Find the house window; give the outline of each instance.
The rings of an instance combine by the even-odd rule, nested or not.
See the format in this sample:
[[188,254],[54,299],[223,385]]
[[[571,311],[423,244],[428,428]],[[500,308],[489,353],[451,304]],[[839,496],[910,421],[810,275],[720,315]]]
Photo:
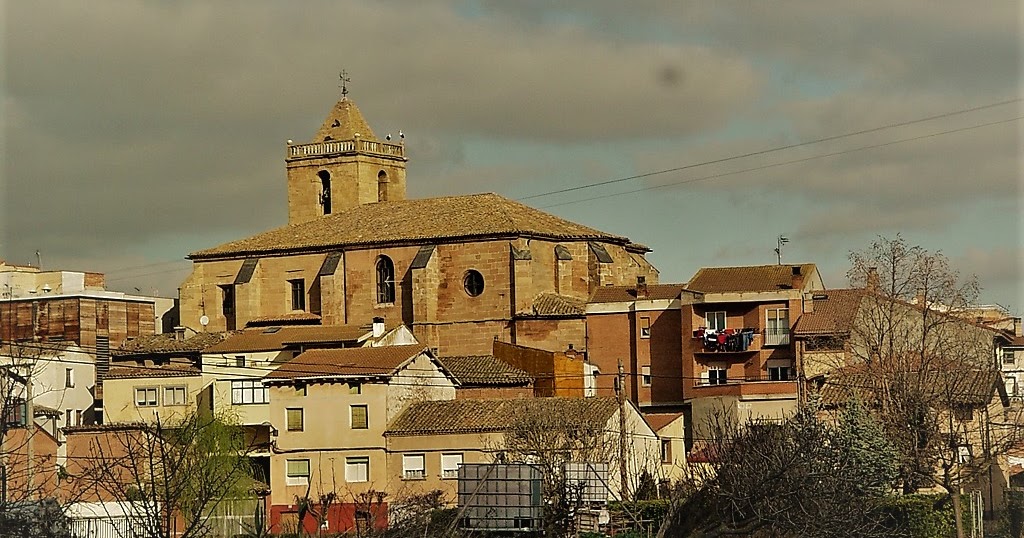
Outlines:
[[661,440],[661,463],[672,463],[672,445],[671,440]]
[[474,297],[481,295],[484,289],[484,280],[482,275],[480,272],[471,269],[467,271],[464,277],[464,289],[469,296]]
[[232,401],[232,405],[259,404],[265,404],[269,402],[268,388],[263,385],[260,380],[231,381]]
[[244,355],[239,355],[241,356],[236,356],[234,361],[235,363],[235,367],[240,368],[244,368],[246,365],[246,359]]
[[73,368],[65,368],[65,388],[74,388],[74,372]]
[[386,256],[380,256],[377,261],[376,266],[377,290],[377,304],[391,304],[395,302],[395,274],[394,265],[391,259]]
[[76,426],[80,426],[84,424],[83,417],[83,410],[76,410]]
[[307,386],[305,385],[296,385],[295,388],[295,395],[303,397],[307,395]]
[[425,478],[424,454],[407,454],[403,456],[403,480],[420,480]]
[[358,395],[362,394],[361,387],[361,383],[348,383],[349,390],[349,394],[354,395]]
[[709,366],[707,372],[707,384],[714,385],[722,385],[727,383],[727,370],[725,366]]
[[291,294],[291,306],[292,310],[305,311],[305,290],[304,279],[288,280],[290,286]]
[[351,429],[368,429],[368,424],[367,405],[351,405],[350,409]]
[[463,461],[463,455],[460,453],[441,454],[442,479],[454,479],[458,478],[458,470]]
[[789,329],[788,308],[772,308],[766,310],[766,315],[765,338],[764,342],[766,346],[789,345]]
[[787,366],[768,366],[769,381],[786,381],[791,379],[791,368]]
[[345,478],[347,482],[367,482],[369,474],[369,457],[347,457],[345,465]]
[[307,485],[310,474],[310,461],[307,459],[290,459],[286,461],[286,481],[287,485]]
[[649,317],[640,317],[640,337],[644,339],[649,339],[651,334],[650,325],[651,325]]
[[641,382],[642,386],[647,386],[647,387],[651,386],[651,372],[649,366],[642,366],[641,369]]
[[714,330],[722,330],[726,329],[726,321],[727,317],[725,311],[718,311],[714,312],[710,312],[706,313],[706,328]]
[[74,417],[73,410],[67,409],[69,410],[65,410],[65,426],[69,427],[74,425],[73,421]]
[[186,388],[183,386],[177,386],[175,387],[164,387],[164,405],[185,405],[186,401]]
[[135,388],[135,401],[137,407],[154,407],[158,405],[158,399],[157,388],[153,387],[146,388]]
[[286,408],[286,417],[287,431],[303,431],[303,408]]
[[1005,379],[1005,386],[1008,396],[1012,397],[1016,397],[1018,394],[1018,385],[1016,377],[1008,376]]
[[235,314],[235,286],[230,284],[228,285],[223,285],[217,286],[220,288],[222,296],[222,314],[227,318],[229,318]]
[[1011,364],[1009,365],[1015,364],[1015,355],[1014,350],[1010,349],[1002,349],[1002,360],[1003,364]]

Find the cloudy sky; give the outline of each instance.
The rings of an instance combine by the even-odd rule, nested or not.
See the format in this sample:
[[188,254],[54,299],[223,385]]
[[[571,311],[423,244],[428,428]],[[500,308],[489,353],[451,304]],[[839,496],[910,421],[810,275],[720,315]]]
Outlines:
[[[829,287],[846,285],[847,254],[879,236],[903,235],[909,242],[944,252],[963,273],[976,273],[984,289],[981,299],[1024,311],[1022,275],[1022,72],[1024,8],[1019,0],[973,2],[921,0],[861,2],[502,1],[498,0],[293,2],[265,1],[175,2],[4,2],[2,11],[3,111],[0,259],[33,264],[39,250],[44,267],[104,271],[113,289],[172,295],[188,271],[187,253],[282,225],[286,220],[284,141],[310,139],[339,95],[337,72],[348,70],[352,96],[378,134],[407,132],[409,197],[496,192],[568,218],[649,245],[664,282],[685,281],[701,266],[774,263],[777,235],[789,237],[783,260],[817,262]],[[743,158],[731,157],[894,124],[904,125]],[[596,183],[604,185],[536,196]]]

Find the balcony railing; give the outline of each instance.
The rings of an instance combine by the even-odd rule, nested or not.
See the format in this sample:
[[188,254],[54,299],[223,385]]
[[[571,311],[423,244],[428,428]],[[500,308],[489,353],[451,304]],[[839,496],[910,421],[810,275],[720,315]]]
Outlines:
[[421,480],[425,479],[425,474],[424,470],[420,469],[421,470],[404,470],[403,475],[403,480]]
[[339,140],[290,145],[287,148],[287,159],[296,159],[309,158],[329,155],[351,153],[364,153],[395,157],[404,157],[404,145],[394,144],[356,138],[352,140]]
[[788,345],[790,342],[790,332],[789,328],[766,328],[764,331],[764,346],[779,346]]
[[789,369],[785,372],[777,372],[769,375],[728,378],[724,380],[716,379],[707,379],[697,380],[696,386],[704,387],[708,387],[728,385],[734,385],[744,383],[771,382],[792,382],[796,381],[796,377],[792,370]]

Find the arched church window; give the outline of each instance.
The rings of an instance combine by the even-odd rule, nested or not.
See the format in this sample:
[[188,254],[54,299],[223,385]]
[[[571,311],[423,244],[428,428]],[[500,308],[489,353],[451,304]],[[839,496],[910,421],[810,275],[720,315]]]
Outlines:
[[378,174],[378,201],[380,202],[387,201],[388,197],[387,189],[388,177],[386,171],[380,170]]
[[321,191],[319,197],[319,201],[322,206],[323,214],[327,215],[331,213],[331,177],[329,172],[325,170],[322,170],[317,174],[321,182]]
[[377,303],[382,304],[395,303],[395,278],[394,265],[391,259],[386,256],[380,256],[376,264]]

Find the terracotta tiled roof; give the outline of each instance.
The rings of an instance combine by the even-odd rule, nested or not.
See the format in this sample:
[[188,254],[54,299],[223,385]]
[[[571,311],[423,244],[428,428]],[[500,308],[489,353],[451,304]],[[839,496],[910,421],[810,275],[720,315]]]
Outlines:
[[355,343],[370,333],[372,328],[354,325],[317,326],[293,326],[248,328],[235,334],[219,343],[206,349],[205,353],[234,353],[283,350],[291,345],[308,344],[332,344]]
[[831,289],[816,294],[813,300],[813,312],[801,314],[795,325],[793,332],[795,336],[839,335],[847,334],[851,331],[857,311],[864,296],[864,289]]
[[[626,302],[630,302],[637,299],[636,286],[603,286],[596,289],[588,302],[593,303]],[[686,286],[685,284],[652,284],[647,286],[648,290],[647,300],[672,300],[679,296]]]
[[264,379],[271,380],[283,380],[340,377],[388,377],[409,360],[426,351],[425,347],[418,345],[402,345],[377,347],[311,350],[302,353],[267,375]]
[[602,427],[619,408],[614,397],[594,397],[590,398],[545,398],[431,401],[412,404],[389,425],[384,435],[410,435],[500,432],[508,428],[514,418],[535,410],[541,410],[565,416],[577,417],[580,423]]
[[285,324],[301,324],[318,323],[322,317],[314,313],[306,312],[291,312],[289,313],[265,316],[252,319],[246,322],[246,327],[261,327],[270,325]]
[[348,246],[395,244],[435,243],[440,239],[499,237],[541,237],[562,240],[598,240],[625,245],[629,240],[577,224],[494,194],[468,195],[362,204],[350,209],[305,222],[288,226],[190,254],[191,259],[234,257],[262,253],[335,249]]
[[201,370],[195,366],[175,363],[165,365],[143,366],[134,365],[132,366],[111,366],[105,377],[106,380],[124,378],[153,378],[176,377],[197,376],[201,375]]
[[654,431],[657,432],[683,415],[680,413],[642,413],[643,417]]
[[213,333],[198,333],[183,339],[177,339],[175,334],[162,334],[139,336],[126,341],[118,348],[112,351],[112,355],[117,356],[147,355],[152,354],[197,353],[220,342],[231,333],[219,332]]
[[[900,375],[909,377],[910,382],[922,387],[926,394],[935,398],[936,403],[975,406],[984,406],[992,402],[1003,385],[1000,373],[994,370],[981,370],[965,368],[939,369],[919,372],[907,372]],[[820,402],[825,405],[841,405],[855,398],[870,403],[882,389],[885,380],[894,378],[896,374],[884,375],[859,366],[837,370],[828,376],[820,392]]]
[[354,102],[350,99],[344,97],[335,104],[317,133],[314,142],[321,142],[327,140],[352,140],[357,133],[364,139],[376,140],[376,136]]
[[448,372],[452,374],[463,387],[470,386],[474,387],[487,386],[524,386],[529,384],[532,380],[528,373],[492,356],[461,356],[443,357],[438,359]]
[[791,288],[793,276],[793,267],[800,267],[802,275],[807,279],[816,269],[815,264],[788,264],[784,265],[774,265],[700,268],[686,286],[690,290],[705,293],[727,293],[776,291]]
[[567,296],[551,293],[542,293],[533,300],[532,307],[532,314],[538,316],[583,316],[585,313],[585,302],[579,299]]

